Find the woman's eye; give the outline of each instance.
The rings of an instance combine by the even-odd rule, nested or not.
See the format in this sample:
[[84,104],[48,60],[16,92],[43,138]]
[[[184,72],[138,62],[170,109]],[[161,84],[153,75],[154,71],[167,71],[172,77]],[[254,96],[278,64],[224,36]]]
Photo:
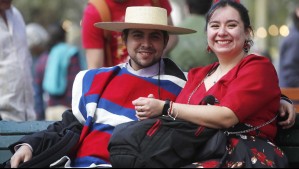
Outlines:
[[228,27],[232,28],[236,27],[236,24],[232,24],[228,25]]
[[218,28],[220,26],[218,25],[211,25],[212,28]]

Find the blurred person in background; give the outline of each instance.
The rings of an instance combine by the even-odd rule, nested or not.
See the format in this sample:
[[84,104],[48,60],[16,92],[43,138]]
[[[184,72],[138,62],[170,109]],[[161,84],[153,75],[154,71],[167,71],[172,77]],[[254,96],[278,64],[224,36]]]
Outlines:
[[34,110],[34,93],[32,85],[32,77],[31,70],[32,60],[27,43],[26,38],[26,27],[22,16],[18,9],[15,8],[12,4],[12,0],[0,0],[0,80],[0,119],[5,120],[20,121],[33,120],[37,119]]
[[40,85],[42,82],[42,86],[44,91],[48,97],[46,101],[47,103],[45,112],[46,120],[61,120],[61,114],[66,110],[71,108],[72,86],[74,80],[77,73],[84,68],[80,61],[80,50],[76,47],[67,43],[66,42],[66,31],[62,27],[61,23],[54,23],[47,29],[50,35],[49,48],[49,55],[44,55],[38,60],[36,69],[38,73],[36,76],[36,80]]
[[205,15],[211,7],[213,0],[186,0],[186,10],[187,14],[185,19],[178,26],[183,26],[187,28],[192,29],[197,31],[197,33],[183,36],[179,36],[179,40],[177,45],[175,47],[170,53],[170,58],[177,64],[181,67],[183,71],[188,71],[192,68],[199,66],[203,66],[207,65],[216,61],[218,59],[214,55],[206,50],[205,49],[207,45],[205,29]]
[[186,12],[186,0],[169,0],[169,1],[171,5],[172,10],[171,14],[172,20],[174,25],[178,25],[178,24],[183,21],[187,14],[188,16],[189,14],[190,13]]
[[299,66],[298,68],[299,62],[299,2],[296,2],[296,6],[295,9],[292,14],[292,24],[291,26],[289,35],[283,39],[283,40],[280,47],[280,52],[279,73],[280,87],[299,87]]
[[[111,17],[111,21],[121,22],[124,21],[125,10],[129,6],[156,6],[164,8],[167,10],[168,18],[168,23],[173,26],[172,19],[170,15],[172,10],[170,4],[168,0],[131,0],[94,0],[92,4],[90,0],[86,7],[83,14],[82,25],[82,45],[86,52],[86,57],[87,65],[88,69],[99,68],[105,66],[113,66],[122,63],[126,62],[129,58],[128,53],[125,46],[122,41],[121,37],[121,33],[117,32],[111,32],[106,39],[103,30],[94,27],[94,23],[101,22],[104,20],[101,18],[107,18],[107,13],[103,12],[99,13],[96,6],[99,5],[103,6],[107,6],[108,12]],[[177,35],[170,35],[170,39],[167,47],[164,53],[165,56],[176,44],[178,39]],[[109,43],[109,47],[106,46],[111,51],[105,50],[105,45],[105,43]]]
[[38,69],[41,67],[35,63],[44,62],[40,60],[43,59],[47,59],[48,51],[48,49],[49,35],[47,31],[44,27],[37,23],[28,23],[26,27],[27,41],[33,60],[32,74],[34,79],[33,82],[34,92],[35,108],[34,106],[37,117],[37,120],[44,120],[45,118],[45,105],[43,95],[42,83],[42,79],[40,78],[44,72],[44,66],[42,69]]

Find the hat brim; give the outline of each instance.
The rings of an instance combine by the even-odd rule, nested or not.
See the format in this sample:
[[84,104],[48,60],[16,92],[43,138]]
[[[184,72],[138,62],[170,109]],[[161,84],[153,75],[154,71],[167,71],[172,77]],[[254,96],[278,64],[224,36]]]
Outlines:
[[147,24],[133,23],[115,22],[97,22],[99,23],[95,23],[94,26],[100,28],[107,30],[119,32],[121,32],[126,29],[154,29],[167,31],[170,34],[187,34],[196,33],[196,31],[191,29],[179,27],[169,26],[165,25]]

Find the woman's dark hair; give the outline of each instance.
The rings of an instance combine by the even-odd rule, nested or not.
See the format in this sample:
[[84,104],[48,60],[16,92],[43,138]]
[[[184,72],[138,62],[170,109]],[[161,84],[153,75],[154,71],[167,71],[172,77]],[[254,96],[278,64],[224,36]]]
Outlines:
[[250,30],[252,34],[253,32],[253,31],[250,20],[249,16],[248,11],[242,4],[233,0],[221,0],[216,3],[212,5],[212,6],[208,12],[206,16],[206,28],[207,30],[207,26],[213,14],[216,9],[221,8],[228,6],[230,6],[237,10],[238,11],[242,21],[243,21],[245,30]]
[[209,10],[212,5],[213,1],[214,0],[187,0],[186,2],[188,6],[190,13],[195,14],[201,15],[205,15]]

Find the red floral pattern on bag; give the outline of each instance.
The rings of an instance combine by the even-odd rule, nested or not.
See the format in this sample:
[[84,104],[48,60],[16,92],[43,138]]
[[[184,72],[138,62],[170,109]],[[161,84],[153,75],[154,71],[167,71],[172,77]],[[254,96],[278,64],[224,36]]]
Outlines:
[[274,150],[276,154],[280,157],[283,157],[284,155],[284,154],[280,148],[276,147],[275,146]]
[[254,158],[256,158],[264,165],[266,165],[270,167],[273,167],[274,162],[270,160],[268,160],[266,155],[262,152],[260,152],[255,148],[251,149],[251,150],[254,155],[253,159]]
[[201,163],[196,162],[198,163],[194,163],[192,164],[196,167],[194,168],[217,168],[219,165],[219,161],[215,160],[208,160],[210,161],[199,162]]

